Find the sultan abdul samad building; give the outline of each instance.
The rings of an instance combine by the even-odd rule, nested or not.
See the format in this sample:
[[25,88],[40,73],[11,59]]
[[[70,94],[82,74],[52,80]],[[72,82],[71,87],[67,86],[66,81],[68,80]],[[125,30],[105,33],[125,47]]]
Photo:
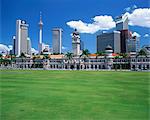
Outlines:
[[[128,18],[125,13],[124,15],[117,18],[116,21],[116,30],[111,33],[103,33],[97,36],[97,53],[100,53],[98,54],[89,54],[84,51],[81,43],[80,36],[79,32],[76,30],[72,33],[72,52],[74,53],[67,53],[66,55],[62,54],[55,55],[53,54],[47,54],[45,57],[44,55],[34,56],[27,58],[20,57],[16,58],[6,65],[7,64],[0,64],[0,68],[21,69],[37,69],[58,70],[104,70],[104,69],[108,70],[115,69],[115,70],[120,69],[141,70],[150,70],[150,46],[144,46],[140,51],[139,48],[139,39],[137,36],[133,35],[131,31],[129,31],[128,26]],[[57,47],[56,44],[54,45],[58,48],[62,48],[61,47],[59,43]],[[119,53],[125,53],[121,55]],[[57,41],[61,42],[60,40]],[[41,36],[41,31],[40,34]]]

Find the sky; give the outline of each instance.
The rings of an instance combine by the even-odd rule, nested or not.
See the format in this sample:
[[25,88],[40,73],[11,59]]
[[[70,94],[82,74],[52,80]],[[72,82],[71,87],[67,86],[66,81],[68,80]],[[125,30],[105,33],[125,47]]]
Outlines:
[[42,17],[44,25],[43,28],[43,42],[50,45],[52,48],[52,30],[55,26],[63,29],[63,51],[71,51],[72,47],[71,41],[72,43],[71,34],[76,27],[80,33],[81,39],[84,43],[84,48],[89,50],[92,54],[96,52],[96,36],[102,33],[102,31],[109,32],[115,30],[115,17],[128,12],[129,16],[129,29],[133,32],[140,36],[140,44],[141,46],[150,44],[150,13],[150,0],[0,0],[0,43],[7,45],[12,45],[12,36],[16,34],[16,20],[18,19],[25,20],[29,25],[28,34],[31,40],[33,48],[38,49],[39,29],[38,23],[40,18],[40,10],[42,13]]

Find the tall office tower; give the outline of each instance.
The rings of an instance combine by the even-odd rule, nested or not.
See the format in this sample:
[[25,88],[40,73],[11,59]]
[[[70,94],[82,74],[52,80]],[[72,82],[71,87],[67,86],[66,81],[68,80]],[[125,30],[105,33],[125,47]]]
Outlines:
[[126,46],[126,50],[128,53],[131,52],[138,52],[140,48],[140,37],[136,35],[133,33],[134,34],[130,33],[131,34],[129,39],[127,41]]
[[80,50],[84,50],[84,43],[81,39],[80,42]]
[[15,53],[18,57],[19,55],[20,57],[21,53],[27,54],[27,44],[28,30],[28,26],[30,25],[26,24],[26,21],[21,20],[17,20],[16,23],[16,36],[15,49]]
[[127,44],[126,46],[127,42],[128,38],[129,40],[129,36],[128,23],[129,19],[128,21],[128,15],[126,12],[125,14],[121,16],[116,18],[115,23],[116,21],[116,30],[120,31],[121,32],[120,37],[121,43],[120,41],[121,45],[120,48],[121,46],[121,53],[126,53],[127,52],[126,48]]
[[121,31],[120,38],[121,42],[120,40],[121,46],[120,45],[121,48],[121,53],[126,53],[127,51],[126,47],[127,45],[127,40],[130,39],[129,32],[129,30],[121,30],[120,33]]
[[53,53],[61,54],[62,52],[62,33],[64,31],[60,28],[53,28],[52,31],[52,38],[53,40],[52,45],[53,49]]
[[16,47],[15,49],[16,41],[16,36],[13,36],[13,45],[12,54],[16,55],[15,54],[15,51]]
[[31,41],[29,37],[27,39],[27,54],[30,55],[31,55]]
[[40,11],[40,22],[38,23],[39,25],[39,29],[40,27],[39,32],[39,42],[38,46],[39,50],[39,55],[43,50],[43,49],[42,45],[43,47],[42,42],[42,30],[43,26],[42,17],[42,13]]
[[72,44],[73,54],[76,55],[80,55],[81,51],[80,50],[80,37],[79,32],[77,32],[76,28],[75,30],[72,34]]
[[105,52],[105,49],[109,44],[112,48],[114,53],[120,53],[120,32],[118,31],[114,31],[111,33],[102,33],[102,34],[97,36],[97,52]]
[[128,18],[128,14],[126,12],[124,15],[117,17],[115,21],[116,23],[116,30],[120,31],[123,30],[128,30],[128,20],[129,22]]

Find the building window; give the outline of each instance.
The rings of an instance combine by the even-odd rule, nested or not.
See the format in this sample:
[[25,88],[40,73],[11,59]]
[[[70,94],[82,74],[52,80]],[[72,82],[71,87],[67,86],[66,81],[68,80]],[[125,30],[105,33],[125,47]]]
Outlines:
[[149,65],[147,65],[147,69],[149,69]]
[[139,69],[141,69],[141,65],[139,65]]
[[92,70],[93,69],[93,65],[91,65]]
[[95,65],[95,69],[97,69],[97,65]]
[[101,69],[101,65],[99,65],[99,69]]

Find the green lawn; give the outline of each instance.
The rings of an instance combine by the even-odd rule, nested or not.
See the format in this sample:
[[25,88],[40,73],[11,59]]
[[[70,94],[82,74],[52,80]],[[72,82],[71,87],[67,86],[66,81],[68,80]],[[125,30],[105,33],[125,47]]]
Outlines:
[[48,71],[16,70],[1,70],[0,89],[0,99],[1,103],[0,110],[1,108],[0,120],[148,120],[149,108],[149,93],[149,72],[112,72],[90,71]]

